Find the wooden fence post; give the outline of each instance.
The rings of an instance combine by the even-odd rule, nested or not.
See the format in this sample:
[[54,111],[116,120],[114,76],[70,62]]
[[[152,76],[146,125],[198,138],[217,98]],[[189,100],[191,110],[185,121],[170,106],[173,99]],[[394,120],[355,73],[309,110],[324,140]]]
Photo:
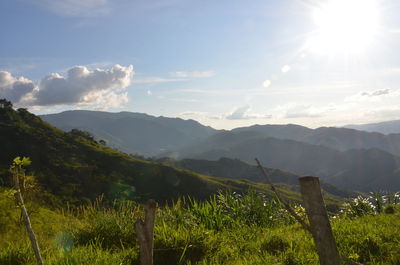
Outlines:
[[140,248],[140,265],[153,265],[153,259],[154,235],[153,237],[154,228],[155,216],[157,204],[154,200],[148,200],[145,210],[145,217],[144,221],[140,218],[136,220],[135,225],[137,236],[139,240]]
[[317,248],[317,251],[321,265],[340,265],[340,259],[335,240],[334,239],[331,227],[323,200],[319,180],[317,177],[308,176],[299,178],[301,192],[308,217],[309,218],[311,231]]

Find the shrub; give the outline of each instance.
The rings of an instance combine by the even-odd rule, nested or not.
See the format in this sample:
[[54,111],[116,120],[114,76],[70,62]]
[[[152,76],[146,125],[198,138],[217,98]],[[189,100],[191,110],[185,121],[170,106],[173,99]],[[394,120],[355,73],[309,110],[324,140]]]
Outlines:
[[345,216],[352,217],[360,217],[367,214],[376,214],[376,206],[371,203],[369,199],[370,198],[365,198],[361,196],[358,196],[358,197],[344,204],[343,207],[341,211]]

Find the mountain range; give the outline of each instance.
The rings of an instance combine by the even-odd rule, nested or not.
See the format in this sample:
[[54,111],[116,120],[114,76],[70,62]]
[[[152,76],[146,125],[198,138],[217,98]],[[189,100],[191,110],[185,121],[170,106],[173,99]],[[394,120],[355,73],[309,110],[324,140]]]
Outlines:
[[391,121],[387,121],[383,122],[366,124],[356,125],[348,125],[343,127],[348,128],[360,130],[371,132],[378,132],[384,134],[396,134],[400,133],[400,120],[395,120]]
[[[191,159],[176,160],[171,158],[162,158],[157,161],[159,161],[175,167],[186,169],[210,176],[234,179],[243,179],[259,183],[268,183],[265,177],[257,166],[253,164],[246,163],[238,159],[232,159],[223,157],[217,160]],[[289,172],[274,168],[264,167],[264,170],[270,180],[274,183],[279,183],[292,185],[298,192],[298,181],[299,175]],[[338,188],[320,179],[322,189],[335,196],[347,198],[357,196],[357,193],[341,189]]]
[[[186,169],[176,167],[162,162],[141,160],[106,146],[100,144],[87,133],[75,129],[69,132],[65,132],[54,127],[24,109],[0,108],[0,138],[2,143],[0,153],[0,186],[10,186],[11,177],[8,169],[15,157],[30,157],[32,165],[27,168],[27,172],[35,176],[41,189],[53,195],[52,199],[57,198],[58,201],[77,203],[92,201],[103,193],[108,201],[116,199],[133,199],[139,201],[144,201],[151,198],[163,203],[185,196],[189,196],[197,199],[206,199],[220,191],[228,191],[244,192],[250,189],[265,193],[272,198],[273,194],[265,184],[230,178],[228,174],[224,176],[212,177]],[[295,187],[289,183],[278,184],[279,189],[284,197],[300,202],[300,196]],[[327,200],[329,205],[337,205],[340,200],[328,191]],[[270,172],[274,169],[266,169]]]
[[129,154],[139,154],[145,156],[152,156],[173,149],[179,148],[215,133],[216,130],[210,127],[204,126],[193,120],[183,120],[179,118],[156,117],[145,114],[126,112],[114,113],[95,111],[75,110],[77,111],[68,111],[57,114],[44,115],[40,116],[43,120],[64,131],[69,131],[72,129],[78,129],[90,132],[98,139],[102,139],[111,147]]
[[297,175],[312,175],[319,176],[327,182],[344,189],[363,191],[386,190],[395,191],[400,190],[400,134],[391,134],[387,135],[374,132],[369,132],[346,128],[324,127],[313,129],[298,125],[291,124],[285,125],[256,125],[234,129],[230,131],[213,129],[191,120],[150,116],[145,114],[124,112],[114,113],[83,111],[70,111],[40,117],[59,128],[66,130],[74,128],[86,129],[98,138],[106,138],[107,144],[112,147],[120,146],[120,150],[147,156],[166,157],[171,157],[177,160],[188,159],[186,158],[218,161],[222,157],[241,160],[247,163],[254,163],[254,158],[258,158],[268,167],[289,171]]

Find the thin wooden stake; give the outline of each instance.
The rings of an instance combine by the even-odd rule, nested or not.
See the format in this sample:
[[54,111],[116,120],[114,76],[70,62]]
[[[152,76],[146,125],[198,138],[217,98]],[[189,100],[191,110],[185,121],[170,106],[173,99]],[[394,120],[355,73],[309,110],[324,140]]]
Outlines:
[[153,265],[153,259],[154,237],[154,228],[155,216],[157,204],[154,200],[148,200],[145,210],[145,217],[144,221],[140,218],[136,220],[135,225],[137,236],[139,240],[140,248],[140,265]]
[[311,232],[309,225],[302,219],[286,201],[281,197],[279,192],[273,184],[267,173],[265,171],[261,164],[257,158],[255,158],[258,168],[259,168],[266,179],[268,184],[269,184],[277,199],[279,201],[283,204],[285,208],[301,225],[305,230]]
[[16,189],[16,198],[19,204],[24,221],[31,243],[33,249],[37,260],[38,265],[42,265],[44,264],[41,256],[39,245],[32,227],[30,219],[26,209],[21,191],[21,189],[19,179],[21,173],[24,178],[24,173],[22,173],[17,169],[13,172],[14,177],[14,181]]
[[299,178],[300,184],[301,192],[306,210],[310,223],[311,232],[313,236],[317,249],[317,251],[321,265],[340,265],[340,258],[327,213],[324,203],[318,177],[307,176]]

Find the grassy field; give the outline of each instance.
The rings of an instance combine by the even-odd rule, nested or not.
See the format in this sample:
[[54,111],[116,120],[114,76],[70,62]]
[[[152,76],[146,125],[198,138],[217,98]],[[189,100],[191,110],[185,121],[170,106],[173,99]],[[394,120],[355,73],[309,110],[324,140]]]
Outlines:
[[[250,192],[243,195],[232,193],[221,193],[204,202],[187,199],[181,199],[158,210],[155,228],[155,264],[284,264],[318,264],[318,259],[311,236],[302,230],[277,202],[255,192]],[[34,203],[28,203],[31,219],[41,247],[45,264],[138,264],[138,244],[134,229],[134,221],[143,214],[142,206],[132,202],[123,201],[107,205],[99,199],[92,205],[73,209],[51,210]],[[378,208],[369,201],[360,198],[352,201],[343,207],[344,211],[331,217],[334,232],[340,252],[355,261],[367,264],[400,264],[400,211],[399,205],[377,203]],[[1,189],[0,198],[0,265],[35,264],[34,256],[30,246],[26,232],[20,218],[20,212],[15,203],[9,189]],[[305,210],[298,205],[293,205],[301,216]]]

